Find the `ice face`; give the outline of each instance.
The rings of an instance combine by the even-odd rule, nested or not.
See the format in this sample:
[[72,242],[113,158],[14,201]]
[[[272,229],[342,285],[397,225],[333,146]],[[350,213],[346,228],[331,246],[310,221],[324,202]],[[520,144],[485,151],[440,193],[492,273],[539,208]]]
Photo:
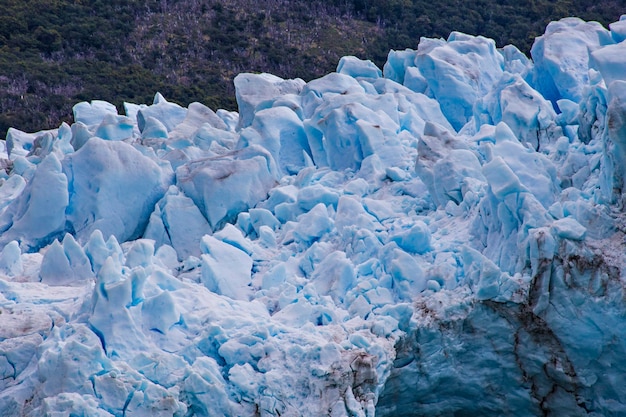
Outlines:
[[277,170],[275,162],[268,151],[260,147],[250,146],[232,155],[195,160],[178,168],[176,172],[177,182],[184,193],[189,196],[200,209],[213,229],[219,229],[226,222],[235,220],[238,213],[252,207],[267,197],[268,192],[276,182]]
[[452,32],[446,42],[421,42],[415,58],[415,64],[421,74],[426,80],[430,94],[440,103],[443,112],[456,131],[460,130],[471,118],[473,105],[476,99],[490,91],[494,83],[498,81],[502,75],[504,64],[503,56],[497,52],[494,41],[489,39]]
[[509,126],[520,142],[527,144],[537,150],[550,145],[563,135],[562,129],[555,123],[556,115],[550,102],[546,100],[518,75],[505,74],[489,93],[476,101],[474,108],[474,120],[481,120],[476,123],[477,127],[487,124],[495,125],[503,121]]
[[246,147],[256,143],[269,151],[281,172],[285,174],[296,174],[311,161],[311,153],[303,123],[296,113],[288,107],[279,106],[258,111],[254,116],[251,126],[243,130],[242,129],[238,147]]
[[299,94],[304,86],[304,81],[299,79],[293,80],[284,80],[273,75],[264,73],[265,74],[240,74],[235,77],[234,82],[236,90],[236,97],[239,109],[238,128],[245,128],[251,124],[256,111],[271,107],[274,100],[287,94]]
[[575,18],[551,23],[532,49],[532,62],[512,45],[497,51],[494,41],[454,32],[448,39],[422,39],[417,50],[391,51],[383,72],[369,61],[343,57],[335,72],[307,83],[266,74],[241,74],[234,79],[239,113],[210,109],[198,102],[182,108],[157,93],[151,105],[125,103],[125,116],[101,100],[74,106],[75,123],[35,134],[9,129],[0,178],[0,415],[182,416],[283,415],[383,416],[406,415],[621,415],[626,413],[625,325],[623,215],[626,148],[626,83],[623,72],[623,20],[605,28]]
[[614,43],[609,31],[596,22],[585,22],[577,18],[566,18],[556,22],[551,22],[546,28],[545,34],[537,38],[531,50],[531,54],[535,64],[533,78],[537,90],[547,99],[555,103],[557,99],[564,98],[576,101],[581,99],[583,90],[589,81],[588,74],[589,66],[589,52]]
[[90,140],[78,151],[68,156],[63,162],[64,172],[68,179],[69,203],[65,215],[78,239],[84,241],[96,229],[101,230],[105,236],[114,235],[118,240],[123,241],[140,237],[144,231],[150,214],[154,209],[154,204],[163,196],[173,177],[171,167],[164,168],[123,141],[107,141],[96,138]]
[[37,166],[32,178],[21,193],[6,209],[2,214],[2,228],[4,232],[0,238],[0,244],[3,246],[14,240],[20,240],[21,246],[28,250],[39,248],[48,244],[65,229],[65,213],[69,204],[68,179],[62,171],[62,166],[55,154],[49,154]]
[[372,78],[376,79],[382,77],[382,72],[373,62],[368,60],[364,61],[352,56],[347,56],[341,58],[338,64],[336,73],[345,74],[356,78],[359,77]]
[[153,118],[159,121],[169,132],[184,121],[187,115],[187,109],[184,108],[174,103],[167,102],[164,97],[159,94],[156,94],[154,99],[154,103],[150,106],[142,107],[137,110],[136,117],[137,125],[140,131],[143,131],[146,125],[146,120],[149,118]]
[[154,240],[158,246],[165,244],[173,247],[176,251],[180,260],[186,259],[190,256],[198,257],[201,253],[200,244],[202,237],[211,232],[211,227],[199,209],[190,198],[186,196],[175,186],[171,186],[163,198],[156,204],[143,237]]

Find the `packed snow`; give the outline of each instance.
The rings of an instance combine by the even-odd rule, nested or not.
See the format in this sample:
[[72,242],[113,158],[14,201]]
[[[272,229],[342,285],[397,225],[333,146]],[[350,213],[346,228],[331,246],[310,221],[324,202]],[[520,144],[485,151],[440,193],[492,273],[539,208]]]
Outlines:
[[607,28],[572,17],[551,23],[534,44],[530,59],[513,46],[498,49],[491,39],[454,32],[446,39],[421,39],[417,50],[391,51],[383,69],[354,57],[342,57],[335,72],[313,81],[285,80],[270,74],[240,74],[234,79],[239,112],[214,111],[198,102],[182,107],[157,94],[152,105],[125,103],[125,116],[106,101],[81,102],[74,107],[74,124],[35,133],[8,130],[0,176],[0,416],[400,416],[505,415],[605,416],[626,414],[626,301],[624,268],[626,148],[626,17]]

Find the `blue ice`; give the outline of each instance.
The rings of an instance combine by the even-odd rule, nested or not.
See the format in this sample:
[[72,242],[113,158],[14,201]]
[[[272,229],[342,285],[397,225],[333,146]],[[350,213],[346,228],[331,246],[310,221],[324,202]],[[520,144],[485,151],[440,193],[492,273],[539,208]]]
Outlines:
[[491,39],[454,32],[446,39],[421,39],[416,50],[391,51],[382,71],[369,61],[346,56],[338,62],[337,71],[309,82],[266,74],[240,74],[234,81],[239,112],[211,109],[198,102],[180,107],[157,93],[152,105],[124,103],[124,116],[110,103],[95,101],[74,106],[74,123],[35,133],[9,129],[0,169],[0,412],[9,415],[180,416],[281,415],[392,416],[410,411],[416,415],[623,415],[626,411],[624,355],[623,232],[626,82],[622,76],[624,20],[605,27],[570,17],[550,24],[532,48],[532,60],[510,45],[498,50]]

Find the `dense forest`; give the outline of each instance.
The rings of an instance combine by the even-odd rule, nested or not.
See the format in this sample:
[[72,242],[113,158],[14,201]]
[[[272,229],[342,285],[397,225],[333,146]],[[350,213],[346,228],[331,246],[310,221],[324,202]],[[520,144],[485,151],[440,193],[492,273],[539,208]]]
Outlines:
[[500,47],[512,42],[528,54],[534,38],[541,34],[549,21],[568,16],[576,16],[608,25],[626,11],[626,0],[453,0],[442,2],[423,0],[67,0],[2,0],[3,12],[0,16],[0,138],[4,137],[9,126],[28,131],[57,127],[62,121],[71,121],[71,107],[80,100],[105,99],[120,107],[123,102],[150,103],[155,92],[160,91],[167,99],[184,104],[199,101],[213,108],[236,109],[232,78],[239,72],[269,72],[285,78],[301,77],[307,81],[334,70],[341,55],[352,55],[372,60],[382,68],[389,49],[416,48],[420,37],[445,37],[453,30],[492,37]]

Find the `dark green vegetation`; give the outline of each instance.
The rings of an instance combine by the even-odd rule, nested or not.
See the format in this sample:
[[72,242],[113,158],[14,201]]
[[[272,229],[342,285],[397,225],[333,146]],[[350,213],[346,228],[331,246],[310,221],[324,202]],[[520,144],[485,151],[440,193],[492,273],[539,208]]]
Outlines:
[[549,21],[573,15],[607,24],[618,19],[625,10],[626,0],[464,0],[436,1],[426,0],[70,0],[3,0],[0,21],[0,138],[9,126],[28,131],[57,127],[61,121],[71,121],[71,107],[78,101],[104,99],[121,107],[122,102],[150,103],[155,92],[160,91],[167,99],[184,104],[199,101],[213,108],[235,109],[233,77],[243,71],[269,72],[285,78],[301,77],[307,81],[334,70],[340,57],[347,54],[369,59],[382,67],[389,49],[416,48],[420,36],[445,37],[453,30],[493,37],[500,47],[511,42],[527,53],[535,36],[541,34]]

